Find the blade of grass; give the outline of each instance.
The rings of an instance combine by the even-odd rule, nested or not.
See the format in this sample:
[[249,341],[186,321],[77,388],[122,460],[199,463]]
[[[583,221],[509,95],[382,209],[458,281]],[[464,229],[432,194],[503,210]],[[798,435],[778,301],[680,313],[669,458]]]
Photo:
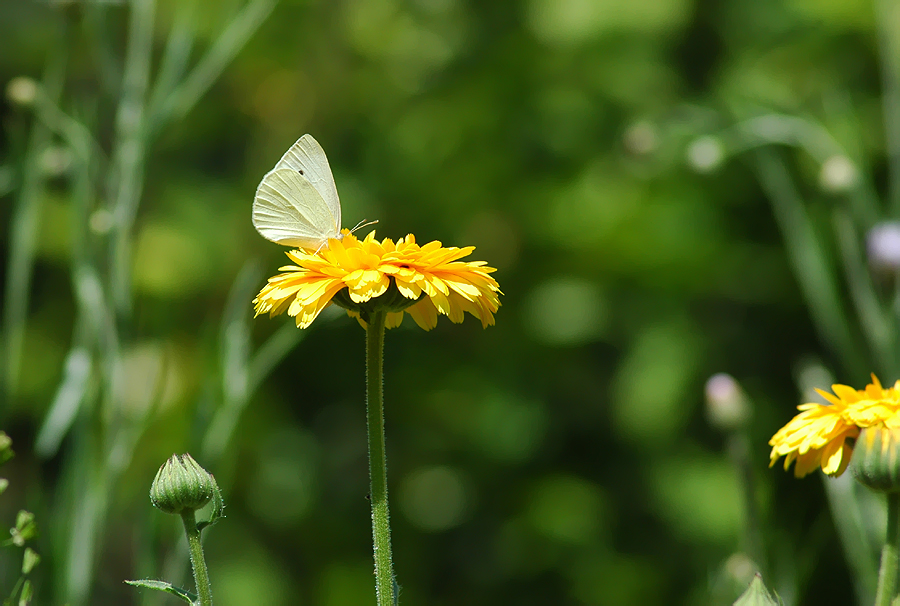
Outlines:
[[148,103],[150,114],[160,107],[164,100],[169,97],[181,79],[187,67],[194,42],[196,29],[194,26],[197,12],[197,2],[190,0],[178,4],[174,21],[160,62],[160,66],[154,82]]
[[276,4],[276,0],[251,0],[231,21],[213,45],[187,77],[166,98],[162,99],[159,106],[150,108],[149,130],[155,134],[166,122],[179,120],[187,114],[218,78],[226,67],[270,14]]
[[91,47],[102,91],[105,95],[112,96],[118,95],[122,74],[119,64],[118,49],[112,48],[117,37],[107,27],[107,16],[110,6],[116,6],[111,2],[88,2],[83,4],[83,16],[82,25],[86,38],[92,42]]
[[250,302],[259,285],[261,273],[258,263],[254,261],[246,264],[239,273],[229,294],[220,331],[220,367],[222,404],[216,411],[203,438],[201,451],[206,460],[215,461],[227,448],[241,415],[261,382],[277,364],[303,337],[304,331],[299,331],[293,323],[287,322],[251,357],[250,352],[250,331],[251,313]]
[[[8,255],[2,322],[3,361],[0,376],[3,386],[0,390],[0,414],[8,400],[15,396],[21,367],[30,291],[36,255],[41,212],[44,198],[44,179],[40,164],[40,155],[51,140],[51,134],[45,126],[35,121],[28,142],[22,167],[22,184],[14,203],[10,221],[10,239]],[[62,91],[67,59],[66,42],[68,28],[61,18],[60,45],[50,54],[42,81],[41,88],[48,99],[58,100]]]
[[[281,361],[306,335],[305,331],[298,329],[292,322],[285,322],[267,341],[262,344],[250,361],[248,381],[248,390],[250,394],[255,393],[263,381]],[[321,319],[327,320],[328,317],[323,315]]]
[[889,207],[893,218],[900,218],[900,70],[900,16],[900,5],[894,0],[879,0],[875,3],[876,13],[876,28],[878,36],[882,83],[882,108],[889,179]]
[[760,182],[771,203],[774,215],[781,231],[788,257],[815,326],[821,338],[831,351],[842,360],[847,370],[856,375],[865,376],[867,363],[860,347],[851,331],[849,320],[844,310],[840,294],[841,290],[823,244],[784,164],[773,151],[760,149],[754,155]]
[[69,509],[68,522],[56,536],[65,536],[64,544],[63,593],[67,603],[73,606],[81,606],[89,602],[90,589],[94,578],[93,574],[97,542],[100,532],[98,525],[107,509],[108,493],[107,480],[94,442],[97,436],[91,436],[82,440],[73,454],[73,465],[70,469],[72,498],[67,505]]
[[114,308],[122,321],[130,316],[132,303],[131,296],[132,230],[143,188],[144,166],[146,151],[146,126],[145,105],[150,72],[155,4],[154,0],[133,0],[130,4],[131,8],[121,95],[116,116],[116,134],[109,190],[112,197],[113,229],[110,251],[110,278]]
[[867,341],[872,352],[873,363],[877,366],[876,371],[881,376],[894,376],[899,369],[894,348],[896,329],[889,314],[883,308],[873,285],[869,272],[859,248],[859,239],[855,227],[847,213],[841,209],[836,209],[833,214],[836,238],[843,262],[848,285],[848,292],[857,314],[863,334]]
[[85,348],[78,346],[70,351],[67,357],[63,374],[63,379],[60,385],[35,441],[35,450],[38,455],[45,458],[53,456],[57,451],[62,440],[72,425],[79,410],[88,388],[92,365],[90,355]]
[[847,93],[840,91],[826,96],[823,103],[828,122],[832,124],[831,131],[854,164],[856,168],[856,183],[847,193],[848,201],[856,223],[862,231],[869,231],[883,216],[883,204],[872,182],[873,169],[859,135],[866,130],[859,117],[857,109],[851,101]]
[[[801,149],[821,165],[834,156],[852,157],[858,166],[863,157],[861,151],[851,156],[834,136],[821,124],[811,119],[795,116],[767,113],[744,121],[726,130],[720,135],[732,154],[772,145],[785,145]],[[857,183],[848,191],[848,198],[855,218],[861,225],[869,227],[877,221],[880,214],[880,209],[877,197],[867,180],[867,172],[859,171]]]
[[35,100],[35,108],[37,116],[45,126],[64,140],[75,155],[74,161],[87,167],[93,159],[104,159],[104,152],[85,125],[65,113],[43,89],[38,89]]

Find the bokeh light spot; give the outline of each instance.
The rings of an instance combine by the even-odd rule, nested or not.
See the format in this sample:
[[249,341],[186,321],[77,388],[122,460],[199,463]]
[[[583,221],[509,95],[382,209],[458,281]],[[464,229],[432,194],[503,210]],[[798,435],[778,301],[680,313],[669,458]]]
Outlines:
[[593,341],[605,331],[608,320],[607,305],[596,283],[574,277],[556,277],[539,284],[529,295],[525,304],[526,327],[538,341],[554,346],[575,345]]
[[733,539],[741,524],[740,488],[731,463],[725,459],[699,456],[683,456],[662,461],[656,465],[651,475],[652,488],[656,496],[656,509],[681,535],[695,541],[699,539],[722,543]]
[[531,524],[538,532],[551,539],[567,543],[589,543],[595,540],[605,517],[603,498],[599,486],[576,476],[559,475],[542,478],[534,485],[527,503],[527,516]]
[[618,434],[631,440],[649,445],[665,445],[675,438],[687,420],[693,408],[685,405],[695,377],[699,370],[700,342],[687,326],[678,321],[647,326],[638,337],[618,369],[614,380],[612,413],[614,425]]
[[297,428],[286,427],[274,430],[257,450],[257,468],[250,476],[250,485],[247,491],[247,504],[256,516],[275,527],[282,527],[295,523],[305,515],[316,500],[318,494],[317,471],[318,447],[313,437]]
[[448,529],[456,526],[463,520],[468,508],[469,499],[463,478],[457,469],[447,466],[436,466],[417,469],[406,477],[400,487],[399,499],[400,507],[409,520],[421,529],[434,532]]

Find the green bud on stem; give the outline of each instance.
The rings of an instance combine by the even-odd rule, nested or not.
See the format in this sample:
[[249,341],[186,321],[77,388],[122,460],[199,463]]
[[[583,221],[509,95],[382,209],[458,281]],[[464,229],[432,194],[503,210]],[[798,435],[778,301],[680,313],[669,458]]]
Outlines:
[[171,456],[157,473],[150,490],[150,498],[153,505],[165,513],[179,514],[187,510],[194,511],[201,508],[214,498],[217,488],[213,476],[205,470],[188,454]]
[[900,492],[900,429],[893,429],[882,427],[875,426],[862,429],[856,441],[852,458],[849,467],[855,478],[870,489],[880,492],[891,493]]

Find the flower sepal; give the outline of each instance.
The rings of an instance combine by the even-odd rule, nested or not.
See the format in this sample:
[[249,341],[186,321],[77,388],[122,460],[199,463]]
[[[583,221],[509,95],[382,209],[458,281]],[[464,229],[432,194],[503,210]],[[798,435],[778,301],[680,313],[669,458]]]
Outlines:
[[424,296],[424,292],[419,294],[418,298],[408,298],[401,293],[394,280],[391,280],[389,286],[381,296],[372,298],[366,301],[358,302],[353,301],[347,287],[339,291],[331,298],[334,304],[350,312],[351,316],[356,317],[363,322],[368,323],[372,313],[382,311],[388,313],[402,312],[418,302]]
[[889,428],[882,426],[874,426],[862,429],[854,447],[854,452],[849,467],[850,471],[859,482],[874,491],[887,493],[900,492],[900,428]]

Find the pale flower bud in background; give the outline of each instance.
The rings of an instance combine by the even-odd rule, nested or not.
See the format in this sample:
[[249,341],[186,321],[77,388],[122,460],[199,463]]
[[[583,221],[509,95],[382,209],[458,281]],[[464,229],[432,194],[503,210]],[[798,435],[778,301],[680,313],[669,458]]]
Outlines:
[[749,418],[751,411],[747,399],[739,385],[734,378],[725,373],[717,373],[708,379],[705,388],[708,420],[712,426],[723,431],[732,431],[743,427]]
[[2,165],[0,168],[0,198],[11,191],[15,187],[16,173],[12,166]]
[[57,177],[67,173],[72,163],[72,156],[71,152],[67,147],[52,145],[44,149],[39,158],[39,164],[44,174],[50,177]]
[[8,83],[6,89],[6,93],[8,100],[14,104],[25,106],[29,106],[33,104],[37,96],[38,84],[31,78],[23,76],[12,78]]
[[722,163],[725,157],[724,149],[721,143],[717,138],[710,136],[705,136],[697,139],[691,143],[687,151],[687,159],[690,166],[697,172],[703,174],[709,173],[715,171]]
[[725,569],[731,578],[738,583],[748,585],[753,579],[759,567],[747,554],[741,553],[734,553],[729,557],[725,563]]
[[895,271],[900,270],[900,221],[891,221],[878,224],[870,230],[867,236],[866,246],[869,263],[873,270],[886,271]]
[[659,138],[656,126],[649,121],[643,120],[630,125],[623,135],[623,144],[626,150],[630,153],[639,156],[644,156],[652,153],[657,150],[659,143]]
[[857,169],[852,161],[846,155],[833,155],[826,160],[823,164],[819,176],[819,182],[822,189],[831,193],[841,193],[849,190],[856,185],[858,177]]
[[114,224],[114,216],[107,208],[100,208],[91,213],[89,220],[89,225],[91,230],[96,234],[103,235],[109,232],[112,228]]

